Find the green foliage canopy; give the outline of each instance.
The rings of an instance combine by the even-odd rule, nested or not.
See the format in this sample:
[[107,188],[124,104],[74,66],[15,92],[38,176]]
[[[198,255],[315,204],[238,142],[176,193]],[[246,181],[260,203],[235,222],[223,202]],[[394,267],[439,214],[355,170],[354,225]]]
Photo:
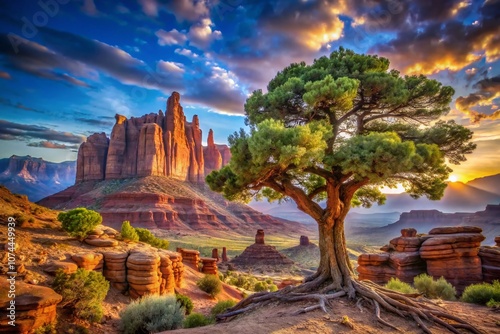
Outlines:
[[[303,62],[292,64],[281,71],[269,82],[266,94],[261,90],[254,91],[245,104],[246,122],[251,128],[249,135],[243,129],[229,137],[232,159],[228,165],[208,175],[206,179],[211,189],[222,193],[230,200],[248,201],[253,197],[275,200],[293,199],[300,209],[317,220],[345,214],[351,204],[369,206],[374,202],[383,203],[385,198],[379,190],[380,186],[396,187],[400,183],[412,197],[426,196],[434,200],[442,197],[450,170],[446,162],[457,164],[465,160],[465,155],[475,150],[475,144],[471,143],[472,132],[452,121],[438,121],[448,111],[454,89],[422,75],[402,76],[397,70],[389,70],[389,60],[378,56],[359,54],[340,48],[329,56],[317,59],[309,66]],[[318,202],[327,198],[326,208],[321,207]]]
[[84,208],[78,208],[67,211],[59,213],[57,218],[62,224],[62,228],[72,236],[82,240],[96,227],[102,222],[102,217],[98,212]]

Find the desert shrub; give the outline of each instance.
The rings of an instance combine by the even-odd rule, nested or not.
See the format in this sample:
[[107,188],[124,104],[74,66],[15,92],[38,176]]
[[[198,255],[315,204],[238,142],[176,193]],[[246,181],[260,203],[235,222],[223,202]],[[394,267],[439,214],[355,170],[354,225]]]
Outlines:
[[73,309],[73,314],[77,317],[92,322],[96,322],[100,321],[103,315],[102,303],[109,289],[109,283],[100,272],[90,271],[80,268],[75,273],[69,274],[59,271],[56,276],[52,286],[56,292],[62,295],[63,299],[61,305]]
[[29,223],[34,223],[35,221],[36,220],[32,217],[31,216],[28,220]]
[[236,305],[236,302],[232,300],[226,300],[224,301],[220,301],[212,308],[211,313],[212,317],[215,319],[216,316],[223,313],[229,308],[234,307],[232,306]]
[[205,326],[209,325],[213,323],[212,319],[209,318],[199,313],[193,313],[191,314],[185,318],[183,325],[184,328],[192,328]]
[[396,291],[407,294],[415,293],[419,292],[409,284],[401,281],[397,278],[392,277],[389,281],[385,286],[388,289]]
[[125,334],[145,334],[181,328],[183,323],[185,311],[173,296],[168,296],[148,295],[140,299],[134,301],[127,306],[120,314],[120,329]]
[[43,326],[39,327],[35,330],[33,334],[57,334],[57,322],[55,321],[52,323],[50,323]]
[[187,315],[191,314],[192,311],[194,306],[192,300],[187,296],[180,294],[176,294],[176,298],[178,303],[185,309],[185,315]]
[[214,297],[221,291],[222,287],[222,283],[216,275],[206,275],[202,278],[196,283],[199,288],[203,291],[209,294],[213,297]]
[[137,233],[139,237],[139,241],[147,243],[154,247],[156,247],[162,249],[168,249],[169,243],[167,240],[162,239],[158,238],[155,236],[148,230],[144,228],[135,228],[136,233]]
[[13,216],[17,224],[22,224],[26,222],[27,222],[28,219],[24,214],[20,213],[15,213]]
[[414,277],[414,285],[417,290],[424,295],[429,298],[440,298],[446,300],[455,300],[456,291],[455,288],[442,277],[437,280],[435,280],[430,276],[426,274],[422,274]]
[[264,281],[268,284],[273,284],[274,283],[272,279],[270,278],[268,278]]
[[491,284],[485,283],[473,284],[465,288],[465,289],[462,295],[461,300],[465,302],[478,304],[483,305],[491,304],[489,305],[494,307],[495,303],[500,302],[500,281],[496,280]]
[[267,286],[266,282],[260,281],[254,284],[253,291],[258,292],[266,291],[268,290],[268,286]]
[[139,236],[136,231],[131,225],[129,221],[125,221],[122,223],[121,230],[121,237],[126,241],[139,241]]
[[79,240],[83,240],[92,230],[102,222],[102,217],[98,212],[84,208],[78,208],[68,211],[59,213],[57,218],[62,224],[62,228],[70,235],[79,239]]
[[278,291],[278,289],[277,285],[273,284],[269,284],[271,285],[268,285],[268,289],[271,293],[272,292]]

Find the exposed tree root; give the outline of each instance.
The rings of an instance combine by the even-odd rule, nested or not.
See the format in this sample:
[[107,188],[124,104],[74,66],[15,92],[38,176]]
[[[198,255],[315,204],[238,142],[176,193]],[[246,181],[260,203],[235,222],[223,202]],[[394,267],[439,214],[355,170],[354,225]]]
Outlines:
[[243,300],[225,313],[217,316],[217,321],[222,321],[264,305],[275,302],[317,301],[312,305],[298,310],[291,315],[304,313],[319,309],[326,313],[327,309],[333,299],[349,296],[349,290],[354,289],[357,297],[356,307],[363,313],[362,303],[367,302],[373,309],[378,322],[388,327],[401,332],[401,330],[388,321],[381,318],[382,309],[406,318],[413,319],[424,332],[430,334],[432,333],[427,324],[437,324],[453,333],[462,333],[460,329],[476,334],[484,334],[461,318],[449,314],[441,307],[417,294],[402,294],[383,288],[372,282],[352,280],[350,285],[351,289],[346,288],[339,291],[334,291],[331,284],[324,287],[326,280],[323,275],[318,275],[302,285],[295,287],[288,287],[277,292],[267,293],[263,292],[254,294]]

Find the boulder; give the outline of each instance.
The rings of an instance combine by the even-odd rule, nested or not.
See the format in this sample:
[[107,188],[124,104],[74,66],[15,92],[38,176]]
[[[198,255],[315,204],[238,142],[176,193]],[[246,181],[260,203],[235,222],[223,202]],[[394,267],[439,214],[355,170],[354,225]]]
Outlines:
[[[28,284],[17,280],[15,284],[16,289],[15,294],[15,328],[7,323],[11,320],[7,317],[10,311],[6,310],[10,305],[11,300],[6,293],[0,293],[0,332],[17,333],[30,333],[39,328],[48,324],[53,323],[56,319],[56,310],[57,304],[61,302],[62,296],[58,294],[53,290],[47,287]],[[0,291],[9,291],[9,281],[6,279],[0,279]]]
[[67,274],[71,274],[77,271],[78,267],[74,262],[58,261],[51,261],[42,266],[42,269],[47,273],[51,275],[56,275],[57,271],[60,270]]
[[102,271],[104,261],[103,260],[103,255],[100,253],[89,252],[87,253],[81,253],[72,255],[71,258],[77,264],[79,268],[82,268],[88,270]]
[[118,246],[119,242],[117,240],[111,239],[107,237],[103,238],[104,237],[100,237],[98,238],[85,238],[84,242],[90,245],[97,247],[114,247]]

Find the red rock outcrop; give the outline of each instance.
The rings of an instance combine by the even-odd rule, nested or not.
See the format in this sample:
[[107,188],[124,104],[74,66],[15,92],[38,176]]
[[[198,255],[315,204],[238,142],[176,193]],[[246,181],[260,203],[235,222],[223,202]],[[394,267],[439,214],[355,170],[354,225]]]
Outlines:
[[56,319],[56,310],[57,304],[61,302],[62,296],[58,294],[53,290],[47,287],[28,284],[21,281],[15,281],[16,290],[15,307],[15,328],[7,323],[12,320],[8,316],[11,312],[7,309],[10,305],[10,299],[6,293],[9,289],[9,284],[8,280],[2,277],[0,281],[0,291],[3,291],[0,295],[0,332],[9,333],[31,333],[38,328],[48,324],[53,323]]
[[[358,259],[358,271],[360,279],[368,279],[380,283],[385,283],[392,277],[396,277],[405,282],[412,282],[414,277],[421,273],[427,273],[436,278],[443,276],[446,280],[456,287],[457,291],[461,292],[468,285],[480,282],[484,279],[489,280],[500,274],[500,252],[495,251],[495,247],[482,247],[480,252],[480,244],[485,239],[480,228],[471,226],[458,226],[454,227],[440,227],[431,230],[428,235],[418,237],[415,230],[405,229],[401,230],[403,236],[391,240],[389,245],[382,247],[385,253],[375,254],[361,254]],[[483,258],[483,267],[480,263]]]
[[162,274],[160,270],[161,258],[156,252],[136,249],[132,249],[126,263],[127,271],[127,281],[129,285],[129,293],[131,297],[135,299],[148,294],[159,294],[162,283]]
[[87,138],[86,142],[82,143],[78,151],[76,177],[76,182],[79,182],[91,180],[103,180],[105,177],[107,153],[108,155],[109,140],[103,132],[99,134],[95,133]]
[[213,258],[211,258],[201,257],[200,260],[202,264],[202,267],[201,272],[205,273],[203,274],[218,275],[217,259]]
[[177,248],[177,252],[181,254],[182,256],[182,260],[183,264],[187,265],[193,268],[194,269],[198,270],[198,266],[200,262],[200,252],[196,250],[185,249],[181,248]]
[[207,175],[214,170],[218,170],[223,166],[223,162],[221,153],[216,145],[215,145],[214,141],[213,132],[211,128],[208,134],[207,145],[204,149],[205,165],[205,175]]
[[259,229],[255,237],[255,243],[244,250],[243,253],[231,260],[232,264],[245,267],[250,266],[260,266],[264,265],[279,266],[288,266],[294,263],[291,259],[282,254],[273,246],[265,244],[264,235],[264,230]]
[[[203,182],[205,174],[205,155],[202,143],[202,132],[197,114],[193,116],[192,122],[187,122],[180,101],[180,94],[174,91],[168,100],[165,116],[161,110],[157,114],[153,113],[137,118],[128,119],[120,114],[115,116],[116,122],[111,133],[109,141],[104,133],[91,135],[80,147],[78,155],[76,183],[92,180],[117,179],[148,176],[168,176],[184,181]],[[212,135],[210,154],[219,156],[221,164],[214,167],[219,168],[230,161],[230,149],[225,145],[214,145]]]

